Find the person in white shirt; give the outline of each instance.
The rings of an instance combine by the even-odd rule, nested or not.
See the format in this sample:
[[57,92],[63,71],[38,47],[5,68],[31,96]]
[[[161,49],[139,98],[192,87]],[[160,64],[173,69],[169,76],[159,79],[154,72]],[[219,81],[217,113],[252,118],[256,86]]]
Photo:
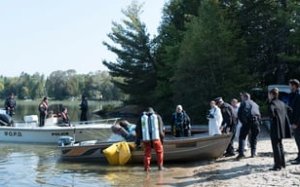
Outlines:
[[221,133],[221,132],[220,128],[223,120],[220,108],[216,105],[215,101],[211,101],[210,104],[211,108],[207,117],[209,121],[209,135],[211,136],[216,135],[220,135]]

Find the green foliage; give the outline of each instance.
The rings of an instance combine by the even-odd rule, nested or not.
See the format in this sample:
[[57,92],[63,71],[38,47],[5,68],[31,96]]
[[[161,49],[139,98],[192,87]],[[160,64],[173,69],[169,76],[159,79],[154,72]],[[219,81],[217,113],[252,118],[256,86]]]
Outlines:
[[296,51],[295,49],[299,48],[299,44],[295,45],[295,41],[290,40],[296,28],[299,23],[299,1],[291,0],[292,1],[280,0],[256,1],[240,0],[236,9],[236,13],[241,30],[241,35],[245,40],[247,44],[247,58],[251,72],[258,79],[260,84],[265,85],[273,83],[286,83],[286,80],[290,78],[290,74],[293,74],[295,69],[290,67],[290,57],[293,57]]
[[145,26],[140,20],[139,16],[141,12],[141,5],[134,1],[127,9],[122,11],[126,18],[121,24],[113,22],[112,32],[108,34],[108,36],[114,44],[110,44],[106,42],[103,43],[110,51],[116,54],[118,58],[115,62],[111,62],[103,61],[103,64],[110,70],[110,74],[114,77],[123,79],[114,79],[114,83],[125,93],[130,95],[129,102],[134,103],[144,104],[146,105],[152,102],[153,91],[156,85],[156,73],[154,63],[155,61],[151,52],[151,42]]
[[86,94],[87,97],[92,100],[101,100],[105,101],[116,100],[121,100],[125,98],[124,94],[113,84],[111,80],[111,76],[106,72],[99,71],[94,73],[84,74],[77,74],[75,70],[69,70],[65,71],[56,71],[52,72],[46,80],[44,76],[37,73],[30,75],[26,73],[22,73],[19,77],[0,77],[0,92],[1,98],[6,98],[11,92],[17,95],[18,99],[31,99],[33,100],[42,98],[44,96],[48,96],[54,99],[58,100],[62,100],[72,98],[80,98],[82,94]]
[[155,39],[157,44],[155,55],[156,53],[156,65],[158,70],[157,73],[157,86],[155,92],[155,96],[157,101],[159,102],[158,109],[170,112],[174,109],[169,107],[173,105],[172,103],[173,93],[172,85],[174,81],[173,79],[177,66],[177,61],[179,57],[180,46],[184,36],[186,30],[186,26],[194,17],[198,15],[198,10],[201,1],[197,0],[173,0],[166,4],[163,11],[162,23],[159,28],[159,35]]
[[174,78],[174,96],[175,102],[183,104],[195,120],[204,119],[207,110],[209,106],[209,101],[218,96],[222,96],[226,99],[230,99],[236,95],[240,90],[245,89],[248,85],[250,80],[244,67],[243,57],[245,46],[244,41],[238,38],[237,31],[235,23],[227,19],[225,10],[221,8],[220,4],[212,1],[203,1],[199,11],[199,16],[193,19],[186,33],[180,48],[180,56]]

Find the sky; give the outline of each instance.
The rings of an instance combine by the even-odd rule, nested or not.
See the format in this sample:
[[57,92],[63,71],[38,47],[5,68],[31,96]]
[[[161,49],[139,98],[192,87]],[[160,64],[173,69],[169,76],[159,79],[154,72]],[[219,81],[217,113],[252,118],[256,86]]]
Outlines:
[[[106,41],[111,42],[107,36],[111,29],[113,20],[120,23],[124,16],[120,11],[126,8],[133,0],[0,0],[0,6],[0,75],[11,77],[18,76],[23,72],[31,74],[38,72],[47,76],[52,72],[58,70],[63,70],[74,69],[79,73],[85,73],[94,72],[100,70],[107,70],[102,63],[103,59],[112,61],[117,57],[107,49],[101,42]],[[152,36],[157,34],[157,29],[161,21],[162,11],[163,6],[167,0],[145,0],[140,2],[144,2],[143,11],[141,19],[146,25],[148,31]]]

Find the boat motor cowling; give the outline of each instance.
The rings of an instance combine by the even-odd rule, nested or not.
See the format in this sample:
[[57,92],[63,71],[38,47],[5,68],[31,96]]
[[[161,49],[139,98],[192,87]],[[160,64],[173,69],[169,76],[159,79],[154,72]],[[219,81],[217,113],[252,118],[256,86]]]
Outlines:
[[75,142],[74,141],[73,137],[69,136],[61,136],[60,138],[59,136],[58,145],[61,146],[71,145]]

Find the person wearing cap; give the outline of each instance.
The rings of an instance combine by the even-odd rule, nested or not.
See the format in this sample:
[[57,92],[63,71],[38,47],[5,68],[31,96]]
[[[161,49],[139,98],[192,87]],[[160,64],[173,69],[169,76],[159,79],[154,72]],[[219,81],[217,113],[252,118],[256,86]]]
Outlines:
[[191,136],[191,126],[190,119],[186,112],[183,109],[182,105],[177,105],[176,110],[173,114],[172,116],[171,131],[175,137],[186,137]]
[[217,104],[221,111],[223,120],[221,124],[221,131],[224,133],[228,133],[228,132],[232,133],[232,137],[230,142],[228,146],[224,155],[226,157],[234,156],[235,155],[233,145],[234,138],[235,134],[235,130],[236,128],[234,122],[234,117],[233,110],[231,105],[223,101],[222,97],[219,97],[215,99],[216,104]]
[[284,153],[282,141],[283,138],[291,138],[291,133],[289,125],[289,119],[287,113],[287,109],[288,107],[283,101],[279,100],[279,92],[278,88],[274,88],[269,92],[268,96],[269,102],[268,111],[269,109],[269,115],[271,119],[270,134],[273,151],[274,161],[274,166],[269,170],[273,170],[276,171],[280,170],[286,166]]
[[291,79],[289,82],[289,84],[291,92],[289,95],[289,97],[288,104],[292,111],[291,110],[290,116],[289,114],[291,126],[293,130],[294,136],[298,150],[298,154],[296,159],[292,160],[292,164],[300,164],[300,102],[299,85],[299,81],[296,79]]
[[[153,109],[154,108],[149,107],[142,115],[139,120],[136,127],[136,132],[137,140],[142,140],[144,148],[144,170],[148,172],[150,171],[151,153],[152,148],[153,146],[154,151],[155,149],[158,168],[159,170],[163,170],[163,140],[164,136],[163,127],[163,123],[162,119],[159,114],[155,113]],[[139,141],[137,141],[137,146],[139,146]]]
[[89,120],[87,118],[88,108],[88,104],[87,97],[84,95],[82,95],[82,99],[81,101],[80,108],[81,112],[80,121],[85,121]]
[[45,124],[46,117],[48,113],[48,98],[46,97],[45,96],[41,102],[38,107],[39,113],[39,127],[43,127]]
[[250,139],[251,154],[251,157],[255,157],[256,153],[257,137],[260,131],[260,126],[259,128],[261,115],[260,112],[259,107],[252,99],[251,101],[251,97],[249,93],[241,93],[241,98],[242,102],[238,111],[238,117],[242,124],[242,126],[240,130],[239,141],[239,146],[238,150],[239,154],[236,159],[238,160],[244,158],[245,158],[244,151],[246,140],[245,140],[250,131],[251,134]]

